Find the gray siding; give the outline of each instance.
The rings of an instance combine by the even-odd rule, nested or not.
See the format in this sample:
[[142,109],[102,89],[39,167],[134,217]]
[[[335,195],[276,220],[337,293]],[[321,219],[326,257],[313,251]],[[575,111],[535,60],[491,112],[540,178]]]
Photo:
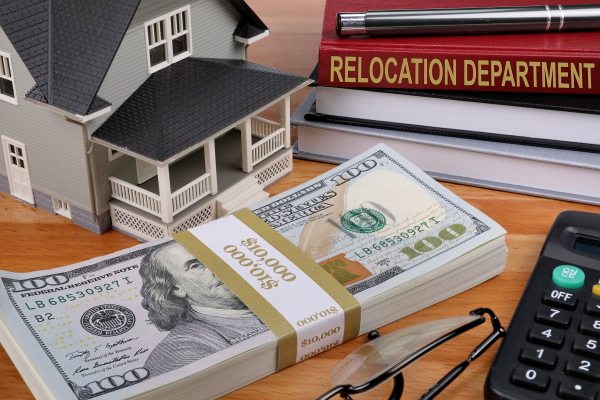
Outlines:
[[227,2],[220,0],[202,0],[191,5],[193,45],[193,56],[201,58],[210,58],[241,59],[245,58],[245,45],[235,41],[233,33],[240,20],[240,16]]
[[[147,66],[147,55],[145,45],[145,22],[190,3],[182,1],[171,2],[168,6],[160,5],[161,0],[142,0],[134,18],[134,22],[125,36],[98,94],[103,98],[111,102],[113,112],[149,77]],[[239,21],[240,16],[225,0],[200,0],[190,5],[193,52],[192,57],[211,58],[244,59],[245,47],[234,40],[233,33]],[[93,153],[97,208],[99,213],[107,210],[110,196],[109,176],[135,176],[135,161],[129,157],[123,156],[113,161],[108,162],[107,151],[103,146],[95,145]],[[105,115],[89,122],[88,129],[90,135],[102,125],[111,115]]]
[[[0,134],[20,142],[26,146],[33,189],[58,198],[89,212],[93,211],[90,192],[86,156],[86,143],[82,125],[67,121],[65,117],[25,100],[24,95],[36,84],[2,29],[0,30],[0,50],[10,53],[14,71],[16,91],[19,104],[15,105],[0,100]],[[0,174],[7,175],[4,153],[0,146]]]
[[98,214],[108,211],[111,192],[109,177],[113,176],[128,182],[136,182],[137,176],[135,159],[127,155],[123,155],[111,161],[108,160],[108,150],[103,146],[95,144],[92,153],[93,172],[96,179],[95,196],[96,206]]
[[162,0],[142,0],[140,3],[132,21],[131,26],[134,26],[139,24],[143,24],[147,21],[176,9],[190,4],[190,0],[172,0],[169,2]]

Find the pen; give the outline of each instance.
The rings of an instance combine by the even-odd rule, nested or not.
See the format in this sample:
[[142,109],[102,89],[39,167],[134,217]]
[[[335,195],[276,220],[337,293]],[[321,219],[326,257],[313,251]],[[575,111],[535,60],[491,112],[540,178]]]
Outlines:
[[583,5],[555,5],[467,8],[431,9],[405,10],[389,10],[341,13],[337,13],[336,28],[338,35],[408,36],[429,35],[467,34],[526,32],[551,32],[581,30],[600,30],[600,4],[585,4]]

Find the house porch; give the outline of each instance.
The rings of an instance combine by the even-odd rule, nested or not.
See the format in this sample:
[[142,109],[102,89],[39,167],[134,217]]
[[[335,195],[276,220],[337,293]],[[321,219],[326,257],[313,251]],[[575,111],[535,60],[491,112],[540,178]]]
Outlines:
[[[143,210],[127,201],[116,199],[110,201],[111,216],[113,228],[143,240],[152,240],[162,238],[220,217],[268,197],[264,189],[291,172],[292,166],[292,147],[284,148],[277,151],[269,157],[254,166],[250,174],[243,171],[241,134],[239,130],[234,129],[215,140],[215,151],[216,173],[218,180],[218,194],[208,194],[179,211],[170,222],[164,222],[161,217]],[[171,194],[179,192],[200,176],[205,175],[205,154],[202,148],[169,166]],[[159,180],[156,176],[140,184],[132,182],[127,183],[145,192],[152,193],[158,199],[160,195]],[[252,136],[253,145],[261,138]]]

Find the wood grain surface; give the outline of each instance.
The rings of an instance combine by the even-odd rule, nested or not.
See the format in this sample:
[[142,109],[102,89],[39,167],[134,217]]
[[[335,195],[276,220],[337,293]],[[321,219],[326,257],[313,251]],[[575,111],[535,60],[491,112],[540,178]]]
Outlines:
[[[381,328],[383,334],[411,325],[443,317],[465,315],[476,307],[488,307],[494,310],[504,324],[508,324],[552,222],[560,212],[573,209],[600,213],[598,207],[445,183],[446,187],[497,221],[507,230],[508,260],[505,271],[498,276],[466,292]],[[0,269],[17,272],[25,272],[46,269],[71,264],[133,246],[140,242],[115,231],[97,235],[75,225],[69,220],[20,203],[8,195],[0,194]],[[285,1],[267,0],[246,0],[272,31],[270,36],[250,46],[249,60],[307,77],[315,65],[324,0]],[[228,400],[269,399],[314,399],[330,388],[329,373],[338,362],[368,339],[361,337],[222,397]],[[409,368],[405,372],[405,399],[416,399],[449,369],[465,359],[475,345],[490,332],[487,324],[446,344]],[[439,397],[445,399],[482,399],[484,381],[498,343],[474,363]],[[4,350],[0,346],[0,399],[30,400],[34,398]],[[293,172],[268,190],[273,195],[289,189],[331,169],[334,165],[295,160]],[[365,399],[386,399],[391,385],[385,386],[361,397]],[[292,97],[292,111],[296,109],[309,90],[305,89]],[[272,118],[277,120],[278,110],[272,110],[273,114]]]

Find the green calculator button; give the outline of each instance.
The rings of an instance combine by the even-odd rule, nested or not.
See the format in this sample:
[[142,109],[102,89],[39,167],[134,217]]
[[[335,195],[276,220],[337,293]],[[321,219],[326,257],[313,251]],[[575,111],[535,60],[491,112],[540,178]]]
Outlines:
[[563,288],[568,289],[576,289],[580,288],[584,285],[585,281],[585,273],[579,268],[574,266],[568,265],[561,265],[556,267],[553,271],[552,276],[552,281],[557,285]]

